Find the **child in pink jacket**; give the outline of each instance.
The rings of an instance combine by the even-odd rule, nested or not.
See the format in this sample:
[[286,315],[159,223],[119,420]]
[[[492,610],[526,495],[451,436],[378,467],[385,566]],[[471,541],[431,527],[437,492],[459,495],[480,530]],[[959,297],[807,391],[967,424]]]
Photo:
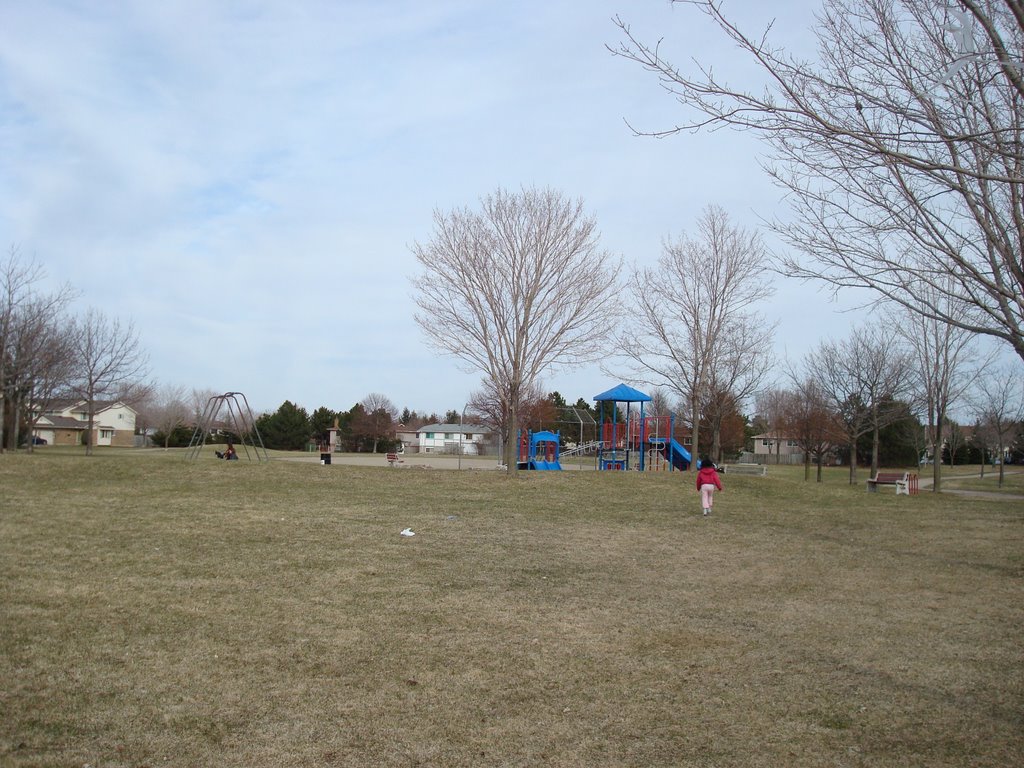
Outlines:
[[713,495],[715,490],[722,490],[721,481],[714,465],[710,460],[705,458],[701,460],[700,469],[697,474],[696,481],[697,490],[700,491],[704,517],[711,514],[713,502]]

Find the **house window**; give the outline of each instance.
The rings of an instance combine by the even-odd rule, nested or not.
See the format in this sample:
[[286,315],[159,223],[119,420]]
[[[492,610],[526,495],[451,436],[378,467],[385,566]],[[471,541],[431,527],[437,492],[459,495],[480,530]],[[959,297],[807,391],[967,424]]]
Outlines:
[[427,432],[426,435],[426,439],[434,439],[434,433],[432,432]]
[[787,446],[790,447],[797,447],[799,443],[795,440],[788,440],[787,442]]
[[767,439],[762,439],[761,444],[766,447],[771,447],[774,441]]
[[114,430],[110,429],[100,429],[100,437],[103,439],[112,439],[114,434]]
[[468,440],[472,441],[473,439],[473,434],[471,433],[466,433],[464,436],[466,440]]
[[455,436],[454,433],[445,433],[444,438],[446,440],[453,440]]
[[118,414],[118,418],[119,420],[123,420],[124,416],[123,414]]

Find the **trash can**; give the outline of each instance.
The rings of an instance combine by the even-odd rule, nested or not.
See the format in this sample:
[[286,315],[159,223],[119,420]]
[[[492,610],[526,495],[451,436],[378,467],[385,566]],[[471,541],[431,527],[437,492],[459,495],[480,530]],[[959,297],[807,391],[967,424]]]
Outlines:
[[331,453],[321,453],[320,456],[322,465],[331,465]]

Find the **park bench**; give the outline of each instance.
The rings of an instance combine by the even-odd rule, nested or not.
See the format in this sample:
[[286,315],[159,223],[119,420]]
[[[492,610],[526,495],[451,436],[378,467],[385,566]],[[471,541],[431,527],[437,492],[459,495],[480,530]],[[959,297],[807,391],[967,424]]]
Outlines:
[[404,463],[404,461],[399,453],[386,453],[386,459],[390,466],[394,467],[398,464]]
[[731,465],[724,465],[720,468],[723,473],[728,474],[737,474],[763,476],[767,475],[767,466],[756,464],[735,464]]
[[917,475],[909,472],[878,472],[875,477],[867,480],[866,490],[870,492],[877,492],[879,485],[890,485],[895,486],[896,495],[904,494],[907,495],[917,494]]

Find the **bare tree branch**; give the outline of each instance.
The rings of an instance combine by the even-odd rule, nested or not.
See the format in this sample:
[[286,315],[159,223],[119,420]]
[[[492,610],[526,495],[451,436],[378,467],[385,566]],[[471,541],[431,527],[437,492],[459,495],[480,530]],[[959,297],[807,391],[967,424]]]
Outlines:
[[[820,52],[816,61],[801,61],[768,44],[766,35],[750,37],[726,17],[719,1],[683,0],[705,16],[766,77],[764,90],[735,88],[718,79],[710,67],[698,64],[693,74],[683,73],[662,57],[658,46],[641,42],[622,19],[616,19],[624,40],[613,52],[651,71],[686,110],[686,120],[657,136],[704,129],[733,128],[755,132],[770,151],[764,167],[786,194],[793,215],[772,225],[795,253],[779,255],[777,269],[795,278],[829,282],[834,288],[861,287],[910,311],[1007,342],[1024,359],[1024,106],[1024,12],[1017,0],[971,0],[963,3],[969,15],[960,14],[953,5],[927,0],[825,0],[816,21]],[[950,300],[935,303],[935,292]]]
[[703,409],[712,409],[716,395],[730,394],[738,403],[755,390],[771,365],[771,337],[775,325],[765,322],[753,308],[772,293],[760,237],[732,224],[724,209],[710,205],[699,218],[697,238],[682,237],[676,242],[666,242],[657,266],[636,272],[631,282],[632,306],[639,321],[619,338],[618,348],[636,381],[665,387],[678,395],[687,405],[694,455],[699,451],[699,430]]
[[471,370],[477,370],[495,387],[508,411],[505,459],[510,471],[516,470],[513,452],[518,411],[525,395],[545,371],[595,360],[607,351],[601,345],[613,330],[618,312],[616,285],[622,264],[599,246],[595,220],[585,214],[582,201],[571,201],[551,190],[525,189],[516,194],[501,190],[481,200],[481,211],[458,210],[447,213],[435,212],[434,239],[412,248],[424,272],[413,281],[418,321],[432,347],[458,358]]

